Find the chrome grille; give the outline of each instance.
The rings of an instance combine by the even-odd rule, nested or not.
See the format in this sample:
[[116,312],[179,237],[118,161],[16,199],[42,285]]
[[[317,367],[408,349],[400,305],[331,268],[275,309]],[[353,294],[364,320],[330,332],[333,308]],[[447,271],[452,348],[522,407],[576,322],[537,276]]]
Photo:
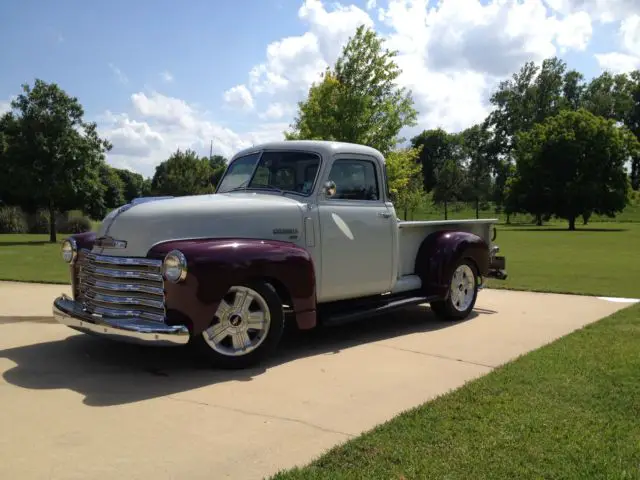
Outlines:
[[128,319],[136,318],[161,322],[165,322],[164,287],[163,289],[162,261],[143,258],[118,257],[94,254],[87,250],[82,250],[78,256],[78,300],[88,312],[114,318]]

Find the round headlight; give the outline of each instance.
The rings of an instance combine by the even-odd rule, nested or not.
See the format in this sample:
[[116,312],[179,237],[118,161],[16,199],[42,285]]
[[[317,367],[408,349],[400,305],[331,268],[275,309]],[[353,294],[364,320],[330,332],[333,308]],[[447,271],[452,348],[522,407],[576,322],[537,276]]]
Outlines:
[[62,257],[65,262],[70,263],[74,261],[76,257],[77,253],[77,245],[74,239],[66,239],[62,244]]
[[165,278],[172,283],[177,283],[184,280],[187,275],[187,263],[186,258],[183,253],[177,250],[173,250],[166,255],[163,264],[163,273]]

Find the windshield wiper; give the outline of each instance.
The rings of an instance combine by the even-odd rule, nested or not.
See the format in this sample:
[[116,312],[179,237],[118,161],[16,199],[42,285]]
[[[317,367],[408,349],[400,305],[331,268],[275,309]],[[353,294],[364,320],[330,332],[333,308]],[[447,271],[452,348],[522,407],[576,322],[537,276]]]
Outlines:
[[255,184],[246,188],[266,189],[273,190],[278,192],[282,194],[286,192],[285,191],[279,188],[269,184]]
[[234,191],[242,190],[261,189],[265,189],[275,191],[281,194],[287,193],[301,194],[294,190],[284,190],[278,187],[268,184],[254,184],[250,186],[245,185],[248,182],[243,182],[242,184],[235,187],[222,193],[226,193]]

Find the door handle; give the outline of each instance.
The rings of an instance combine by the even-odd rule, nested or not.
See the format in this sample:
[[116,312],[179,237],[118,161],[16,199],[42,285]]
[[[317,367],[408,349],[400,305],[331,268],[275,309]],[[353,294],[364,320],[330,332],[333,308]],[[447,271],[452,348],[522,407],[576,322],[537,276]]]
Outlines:
[[382,218],[389,218],[391,217],[391,213],[387,212],[378,212],[377,215]]

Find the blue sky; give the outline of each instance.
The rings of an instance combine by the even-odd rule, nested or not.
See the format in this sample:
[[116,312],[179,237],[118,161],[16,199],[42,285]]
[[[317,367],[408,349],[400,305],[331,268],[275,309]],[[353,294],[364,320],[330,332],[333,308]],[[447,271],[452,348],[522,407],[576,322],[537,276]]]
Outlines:
[[[58,2],[22,0],[0,3],[0,39],[5,47],[0,52],[3,73],[0,79],[0,98],[5,98],[18,90],[21,83],[38,77],[57,83],[84,102],[88,114],[97,114],[107,109],[118,111],[128,108],[131,89],[154,88],[187,101],[200,103],[214,109],[222,102],[222,92],[244,79],[250,68],[264,57],[264,46],[286,34],[298,34],[303,30],[296,17],[296,0],[244,0],[226,3],[225,8],[220,8],[218,2],[203,0],[183,2],[165,0],[111,1],[102,3],[73,0]],[[162,77],[162,72],[171,72],[175,81],[168,84]],[[121,82],[114,70],[118,68],[127,79],[127,83]],[[278,21],[264,21],[275,14]]]
[[279,137],[291,120],[297,103],[325,65],[333,62],[343,44],[359,23],[367,23],[381,33],[402,54],[403,84],[412,89],[420,115],[420,129],[441,126],[457,131],[486,115],[486,100],[494,84],[526,60],[538,61],[554,53],[590,77],[607,68],[623,71],[640,65],[640,41],[633,33],[640,4],[637,0],[612,0],[607,9],[595,0],[495,0],[450,0],[425,6],[426,0],[359,0],[336,3],[317,0],[241,0],[233,2],[152,0],[99,2],[26,0],[0,2],[0,66],[0,107],[19,91],[21,84],[39,78],[56,83],[82,101],[88,119],[97,120],[103,134],[113,140],[115,150],[109,157],[110,163],[151,175],[156,164],[178,147],[206,150],[213,139],[215,151],[228,155],[245,145]]

